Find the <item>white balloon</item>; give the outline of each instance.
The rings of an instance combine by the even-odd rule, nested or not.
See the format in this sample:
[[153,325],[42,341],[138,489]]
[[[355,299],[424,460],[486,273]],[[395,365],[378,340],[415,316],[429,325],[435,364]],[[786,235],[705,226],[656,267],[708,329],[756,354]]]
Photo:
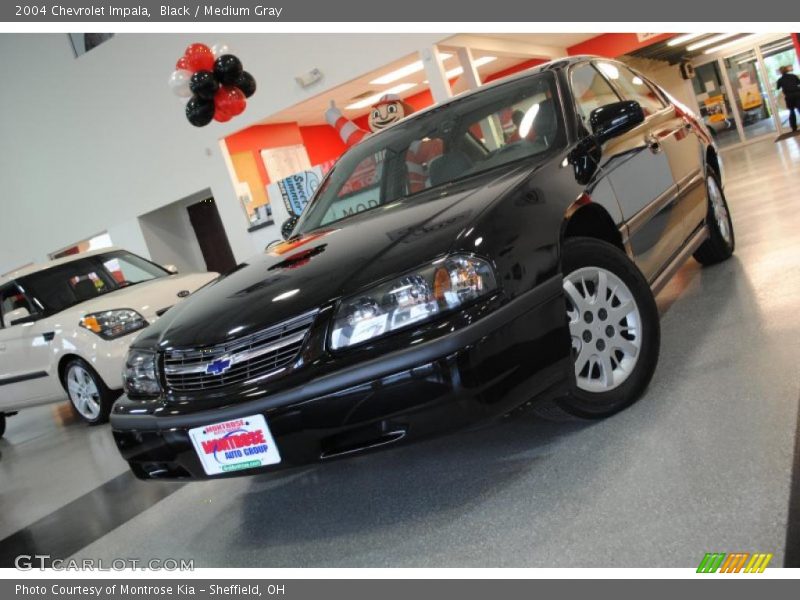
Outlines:
[[190,80],[192,76],[192,72],[184,69],[180,69],[173,72],[170,76],[168,84],[174,94],[179,97],[184,98],[189,98],[192,94],[190,87]]
[[215,58],[226,54],[230,54],[230,49],[227,44],[223,43],[215,43],[211,48],[212,53]]

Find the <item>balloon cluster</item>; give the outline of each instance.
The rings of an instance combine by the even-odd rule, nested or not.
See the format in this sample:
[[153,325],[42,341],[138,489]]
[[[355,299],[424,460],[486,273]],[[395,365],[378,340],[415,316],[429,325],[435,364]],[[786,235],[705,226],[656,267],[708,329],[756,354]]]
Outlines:
[[224,44],[216,44],[210,48],[204,44],[196,43],[187,47],[185,54],[176,62],[176,69],[169,78],[169,85],[175,95],[188,99],[185,112],[188,122],[197,127],[203,127],[213,120],[225,122],[242,113],[246,106],[246,100],[256,92],[256,83],[251,74],[243,70],[241,61],[230,53],[228,46]]

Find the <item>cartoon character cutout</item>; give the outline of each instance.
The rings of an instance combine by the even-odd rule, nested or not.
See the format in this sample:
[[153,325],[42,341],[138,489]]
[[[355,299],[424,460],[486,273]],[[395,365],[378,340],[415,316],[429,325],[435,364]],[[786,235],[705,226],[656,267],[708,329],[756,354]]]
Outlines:
[[325,114],[326,122],[337,130],[341,138],[348,148],[358,143],[371,132],[374,133],[383,129],[414,112],[413,108],[396,94],[386,94],[380,98],[376,104],[372,106],[368,118],[370,132],[366,131],[344,116],[333,100]]

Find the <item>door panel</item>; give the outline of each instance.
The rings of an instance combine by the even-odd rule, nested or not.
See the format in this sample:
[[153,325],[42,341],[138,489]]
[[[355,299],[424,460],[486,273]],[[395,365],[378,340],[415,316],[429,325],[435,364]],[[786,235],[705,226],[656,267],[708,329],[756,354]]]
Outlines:
[[60,396],[60,386],[56,376],[52,376],[50,367],[51,357],[50,342],[52,335],[43,335],[51,321],[47,319],[29,323],[11,324],[7,316],[14,310],[24,308],[30,313],[34,310],[29,300],[15,284],[11,283],[0,289],[0,410],[11,410]]
[[36,322],[6,327],[0,330],[0,410],[14,410],[32,404],[61,397],[63,394],[56,374],[51,373],[49,343],[43,335],[37,331]]
[[689,123],[677,113],[675,107],[671,106],[664,112],[659,132],[661,148],[668,159],[680,196],[675,212],[681,224],[679,237],[680,244],[691,236],[704,219],[707,211],[704,172],[703,145]]
[[637,101],[641,105],[646,118],[643,128],[642,148],[638,150],[639,161],[625,167],[612,183],[627,216],[631,247],[637,263],[651,282],[699,225],[705,214],[705,187],[701,184],[703,180],[702,144],[673,105],[667,103],[647,80],[621,64],[600,62],[597,66],[614,84],[625,99]]

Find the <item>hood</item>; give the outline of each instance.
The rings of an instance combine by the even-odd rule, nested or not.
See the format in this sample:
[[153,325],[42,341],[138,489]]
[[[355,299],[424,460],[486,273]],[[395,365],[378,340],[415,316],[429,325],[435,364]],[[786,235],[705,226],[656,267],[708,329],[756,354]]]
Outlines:
[[122,288],[83,302],[69,309],[82,316],[87,314],[117,309],[132,309],[138,312],[151,324],[159,318],[157,313],[173,306],[204,285],[218,276],[216,272],[178,274],[158,278]]
[[165,315],[157,325],[146,330],[133,344],[138,347],[192,347],[219,343],[244,336],[344,297],[384,279],[398,275],[448,253],[459,235],[491,204],[530,173],[530,168],[519,167],[476,177],[444,189],[440,188],[355,215],[327,230],[318,230],[275,246],[204,289]]

